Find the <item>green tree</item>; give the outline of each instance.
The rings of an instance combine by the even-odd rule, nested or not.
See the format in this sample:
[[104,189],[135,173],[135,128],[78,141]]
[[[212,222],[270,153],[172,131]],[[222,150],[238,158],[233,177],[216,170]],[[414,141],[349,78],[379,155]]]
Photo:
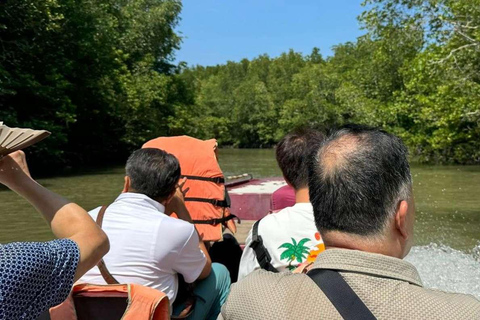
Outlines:
[[173,112],[173,103],[169,102],[170,76],[176,69],[170,64],[174,50],[179,48],[180,38],[174,31],[182,3],[174,0],[134,0],[130,1],[106,0],[59,1],[17,0],[5,0],[0,5],[0,118],[10,125],[33,127],[52,131],[53,135],[42,144],[32,149],[37,158],[33,163],[43,162],[48,165],[95,163],[124,159],[124,155],[150,137],[168,133],[168,126],[164,119]]

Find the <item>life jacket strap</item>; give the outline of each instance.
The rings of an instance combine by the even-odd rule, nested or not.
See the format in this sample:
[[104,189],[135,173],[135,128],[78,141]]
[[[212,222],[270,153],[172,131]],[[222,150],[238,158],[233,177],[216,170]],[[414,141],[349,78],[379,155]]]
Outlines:
[[205,181],[213,182],[219,184],[224,184],[225,182],[225,181],[224,177],[207,177],[188,175],[181,175],[181,178],[186,178],[190,180],[194,180]]
[[226,200],[221,200],[204,198],[186,197],[184,199],[185,201],[189,201],[202,202],[209,203],[215,206],[226,208],[230,207],[230,203]]
[[229,216],[221,218],[218,218],[206,220],[193,220],[193,223],[196,224],[208,224],[213,225],[222,224],[232,219],[235,219],[235,217],[238,221],[238,217],[236,215],[230,214]]

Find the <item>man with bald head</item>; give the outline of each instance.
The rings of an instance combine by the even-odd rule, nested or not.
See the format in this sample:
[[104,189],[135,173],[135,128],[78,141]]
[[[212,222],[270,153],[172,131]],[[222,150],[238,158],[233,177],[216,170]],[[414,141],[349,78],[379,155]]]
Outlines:
[[412,246],[415,212],[410,171],[407,159],[407,149],[399,138],[384,131],[367,127],[350,125],[331,132],[325,141],[313,154],[309,167],[309,186],[310,200],[313,206],[316,226],[322,235],[327,250],[320,254],[308,274],[273,273],[262,270],[256,271],[232,287],[230,295],[222,310],[222,319],[427,319],[480,319],[480,302],[472,296],[445,292],[424,288],[418,273],[414,266],[403,260]]

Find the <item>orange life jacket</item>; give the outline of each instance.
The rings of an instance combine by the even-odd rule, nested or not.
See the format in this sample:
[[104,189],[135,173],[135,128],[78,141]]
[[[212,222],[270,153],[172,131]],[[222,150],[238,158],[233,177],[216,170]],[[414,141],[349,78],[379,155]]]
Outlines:
[[74,286],[71,294],[63,303],[50,309],[50,320],[81,320],[85,319],[94,320],[107,320],[111,319],[134,320],[166,320],[170,319],[170,307],[168,298],[165,293],[155,289],[135,284],[103,285],[79,284]]
[[235,216],[230,213],[229,209],[230,205],[228,195],[226,191],[224,177],[219,165],[216,157],[217,141],[214,139],[204,141],[187,136],[178,136],[174,137],[161,137],[151,140],[144,144],[142,148],[156,148],[161,149],[175,156],[178,160],[180,164],[182,177],[188,178],[183,189],[190,188],[185,198],[186,206],[190,213],[200,235],[204,241],[217,241],[222,239],[222,224],[229,228],[233,233],[237,232],[234,220],[232,220]]

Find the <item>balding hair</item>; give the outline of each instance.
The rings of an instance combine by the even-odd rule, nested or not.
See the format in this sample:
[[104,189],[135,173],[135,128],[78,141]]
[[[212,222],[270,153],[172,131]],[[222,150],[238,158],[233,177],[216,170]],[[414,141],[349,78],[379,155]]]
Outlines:
[[407,158],[407,150],[401,139],[382,130],[364,126],[351,125],[331,131],[324,142],[314,153],[309,165],[309,186],[310,200],[313,205],[316,225],[320,232],[339,231],[364,236],[379,235],[384,229],[389,217],[395,214],[399,201],[409,199],[411,187],[411,179],[410,170]]

